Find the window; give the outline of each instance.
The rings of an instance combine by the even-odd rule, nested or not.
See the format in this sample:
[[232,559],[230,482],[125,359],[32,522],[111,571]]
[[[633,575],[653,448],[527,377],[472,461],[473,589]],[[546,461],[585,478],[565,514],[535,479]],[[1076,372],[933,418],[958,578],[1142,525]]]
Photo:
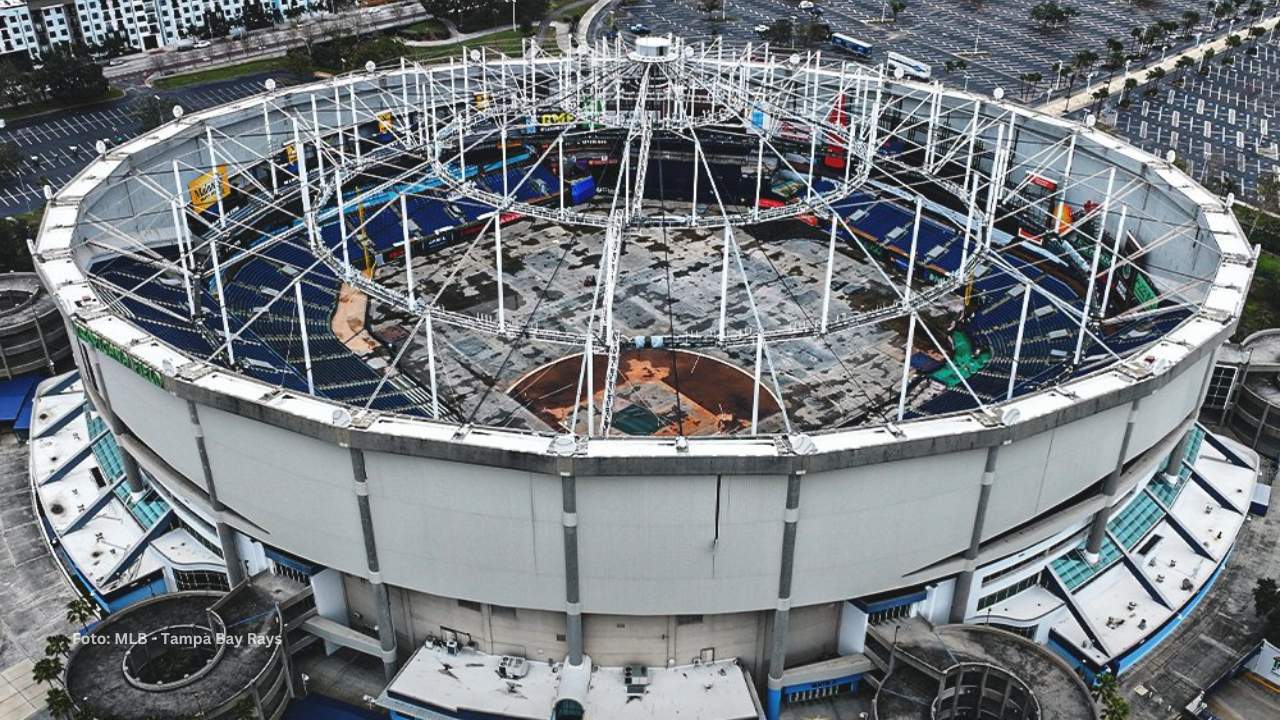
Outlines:
[[677,626],[700,624],[703,622],[703,615],[677,615]]
[[914,603],[908,603],[873,613],[868,616],[868,623],[873,625],[892,620],[900,619],[909,617]]
[[978,610],[983,610],[1015,595],[1022,591],[1039,584],[1040,576],[1037,574],[1028,577],[1012,585],[980,598],[977,606]]
[[310,576],[307,574],[289,566],[273,561],[274,570],[275,574],[292,579],[300,584],[304,586],[310,586]]
[[461,599],[457,600],[458,606],[462,608],[472,610],[480,613],[482,610],[480,603]]
[[208,590],[226,592],[230,589],[225,573],[213,571],[194,571],[174,570],[175,583],[178,591]]

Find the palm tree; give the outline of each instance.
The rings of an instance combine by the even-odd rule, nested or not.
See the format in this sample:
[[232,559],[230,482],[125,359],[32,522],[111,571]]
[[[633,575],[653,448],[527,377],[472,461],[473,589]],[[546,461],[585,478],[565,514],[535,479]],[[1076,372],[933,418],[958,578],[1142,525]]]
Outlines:
[[1119,100],[1121,106],[1128,106],[1132,92],[1138,85],[1138,80],[1135,78],[1130,77],[1130,78],[1125,79],[1120,101]]
[[1182,13],[1182,26],[1188,34],[1200,23],[1201,19],[1200,13],[1189,10]]
[[46,657],[34,663],[32,670],[32,678],[35,683],[45,683],[51,686],[61,681],[62,673],[65,667],[62,661],[59,657]]
[[1180,71],[1178,79],[1180,83],[1189,69],[1195,66],[1195,61],[1189,56],[1183,55],[1175,64],[1175,68]]
[[98,615],[96,605],[85,598],[78,598],[69,602],[66,607],[66,618],[68,622],[78,625],[83,629],[91,621],[97,619]]
[[1033,93],[1036,86],[1040,83],[1043,78],[1042,74],[1038,72],[1029,72],[1021,75],[1020,79],[1023,83],[1023,98],[1025,99],[1027,95]]
[[60,688],[51,688],[46,694],[45,702],[48,709],[53,718],[60,720],[69,720],[75,715],[76,709],[72,699],[66,691]]
[[68,655],[70,651],[71,643],[70,637],[64,634],[47,636],[46,641],[46,657],[64,656]]
[[906,0],[891,0],[889,8],[892,15],[893,21],[896,24],[899,15],[907,6]]

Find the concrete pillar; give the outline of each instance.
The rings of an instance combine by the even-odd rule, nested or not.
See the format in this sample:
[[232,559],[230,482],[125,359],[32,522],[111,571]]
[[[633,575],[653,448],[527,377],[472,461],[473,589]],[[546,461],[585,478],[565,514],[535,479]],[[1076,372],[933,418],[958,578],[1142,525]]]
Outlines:
[[1192,442],[1193,434],[1189,429],[1183,435],[1175,446],[1166,462],[1163,472],[1165,479],[1169,482],[1176,482],[1180,474],[1183,461],[1186,456]]
[[963,570],[957,578],[953,594],[949,620],[953,623],[959,623],[964,621],[971,597],[976,563],[984,530],[986,516],[991,492],[994,481],[994,476],[1000,445],[988,447],[984,468],[980,481],[980,493],[972,528],[970,544],[963,554],[964,562]]
[[353,447],[350,451],[352,462],[354,491],[357,499],[367,563],[367,577],[372,586],[378,625],[377,629],[381,647],[385,678],[389,683],[394,677],[398,668],[394,623],[388,590],[381,577],[368,493],[367,476],[363,452]]
[[193,401],[188,401],[188,408],[201,465],[203,478],[214,516],[215,526],[223,558],[227,571],[229,586],[234,587],[242,582],[245,578],[244,566],[236,542],[235,532],[223,519],[226,508],[218,499],[215,482],[212,473],[197,406]]
[[[100,383],[100,395],[93,389],[93,383],[85,381],[82,375],[82,385],[110,430],[117,437],[122,434],[123,428],[118,418],[111,407],[107,389],[104,383]],[[136,495],[143,493],[146,489],[136,459],[121,446],[119,450],[125,475],[126,486],[131,494]],[[93,371],[98,378],[103,378],[96,356],[92,356]]]
[[1134,400],[1130,406],[1120,448],[1113,471],[1105,478],[1103,485],[1104,504],[1093,517],[1088,536],[1084,556],[1091,564],[1097,562],[1108,521],[1109,521],[1120,477],[1122,473],[1138,412],[1141,402],[1141,397]]
[[783,540],[780,562],[778,596],[774,617],[772,639],[768,670],[766,715],[769,720],[777,720],[780,714],[783,672],[784,672],[789,629],[789,614],[791,602],[796,535],[798,524],[801,481],[805,473],[805,469],[795,469],[788,477],[784,517]]
[[583,659],[583,644],[582,615],[580,598],[576,498],[576,479],[574,474],[572,457],[560,457],[558,467],[562,490],[562,522],[564,553],[565,590],[567,663],[573,666],[581,666]]
[[1250,447],[1255,450],[1257,449],[1260,439],[1268,420],[1271,408],[1271,404],[1264,397],[1257,396],[1264,405],[1262,413],[1258,420],[1258,424],[1253,438]]

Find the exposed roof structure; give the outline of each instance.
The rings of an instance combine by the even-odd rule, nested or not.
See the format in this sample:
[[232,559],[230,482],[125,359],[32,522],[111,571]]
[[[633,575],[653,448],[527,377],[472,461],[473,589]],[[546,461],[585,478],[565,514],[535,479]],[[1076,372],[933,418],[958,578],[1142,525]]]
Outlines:
[[[270,389],[283,404],[310,395],[331,404],[323,419],[340,424],[372,414],[583,437],[789,434],[894,427],[912,419],[956,415],[1004,422],[1053,409],[1054,402],[1025,405],[1012,415],[996,408],[1099,374],[1128,383],[1167,367],[1231,321],[1240,298],[1214,292],[1247,281],[1251,260],[1233,221],[1172,168],[1089,130],[971,95],[886,77],[880,69],[823,63],[818,55],[780,58],[764,47],[691,46],[659,37],[634,48],[605,44],[571,57],[549,57],[532,44],[521,59],[474,51],[445,65],[403,67],[265,95],[199,115],[196,133],[185,118],[88,169],[67,197],[110,177],[118,190],[79,210],[72,239],[45,232],[42,251],[71,248],[78,271],[64,276],[45,263],[55,285],[83,272],[92,294],[65,298],[97,317],[116,316],[178,353],[159,352],[150,365],[220,386],[226,370]],[[149,162],[145,148],[168,142],[165,161]],[[51,213],[47,230],[70,220],[69,208]]]

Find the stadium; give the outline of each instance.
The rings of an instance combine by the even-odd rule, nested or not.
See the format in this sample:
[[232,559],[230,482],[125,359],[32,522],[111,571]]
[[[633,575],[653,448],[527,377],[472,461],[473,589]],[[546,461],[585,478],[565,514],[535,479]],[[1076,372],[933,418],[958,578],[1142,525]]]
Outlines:
[[[1256,257],[1226,206],[1174,167],[1094,128],[1015,105],[816,54],[777,56],[766,46],[687,45],[677,38],[639,38],[552,56],[530,43],[520,58],[474,49],[443,64],[374,68],[185,115],[101,155],[53,198],[40,230],[35,263],[74,336],[89,448],[76,456],[104,467],[111,501],[140,519],[119,560],[81,578],[104,607],[125,608],[138,588],[184,590],[175,561],[147,547],[182,532],[215,568],[205,589],[244,587],[267,574],[309,596],[296,623],[283,616],[285,642],[296,650],[318,640],[379,658],[389,684],[376,700],[399,717],[628,717],[777,718],[785,707],[864,686],[880,688],[877,717],[961,717],[959,697],[1004,693],[991,717],[1095,717],[1080,677],[1128,670],[1176,627],[1219,576],[1249,510],[1258,464],[1253,452],[1196,424],[1217,349],[1235,328]],[[62,476],[57,459],[33,451],[34,494],[44,516]],[[919,706],[891,707],[919,686],[908,671],[935,683]],[[1010,673],[1042,666],[1032,681],[986,678],[1002,657]],[[86,524],[49,521],[59,537]],[[64,427],[50,420],[33,442]]]

